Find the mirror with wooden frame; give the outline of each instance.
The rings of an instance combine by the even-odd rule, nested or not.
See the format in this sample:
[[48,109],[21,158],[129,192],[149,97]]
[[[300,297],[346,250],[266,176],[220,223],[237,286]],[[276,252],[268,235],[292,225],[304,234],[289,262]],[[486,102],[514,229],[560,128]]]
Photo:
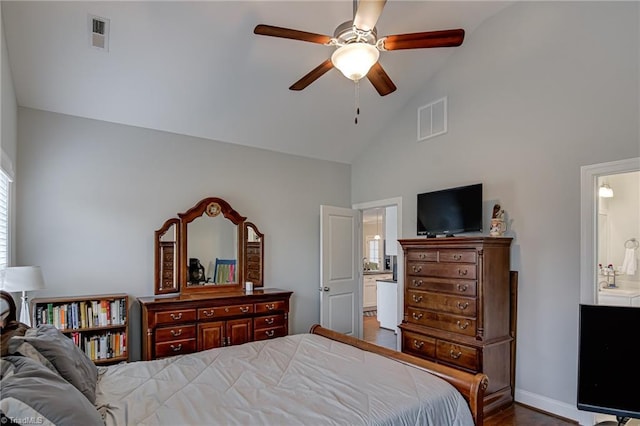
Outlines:
[[249,281],[253,283],[254,287],[263,287],[263,274],[264,267],[263,263],[264,243],[264,235],[257,229],[256,225],[250,222],[244,222],[244,235],[245,271],[245,281]]
[[210,197],[202,200],[184,213],[178,214],[178,218],[169,219],[155,234],[155,294],[242,289],[244,281],[252,281],[255,287],[262,287],[264,283],[263,275],[264,261],[264,236],[253,223],[248,222],[223,199],[215,197]]
[[178,218],[173,218],[166,221],[160,229],[155,231],[155,269],[154,273],[156,286],[155,290],[155,294],[160,294],[173,293],[179,291],[179,256],[178,258],[179,248],[180,224]]

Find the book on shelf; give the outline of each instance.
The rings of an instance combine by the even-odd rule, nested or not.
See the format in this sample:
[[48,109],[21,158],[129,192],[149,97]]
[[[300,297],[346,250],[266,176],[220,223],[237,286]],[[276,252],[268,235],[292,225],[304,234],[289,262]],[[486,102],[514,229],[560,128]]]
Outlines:
[[37,305],[36,310],[36,325],[45,324],[52,324],[57,328],[64,330],[114,326],[126,324],[126,300],[124,298],[111,300],[104,299],[100,300],[80,301],[56,304],[52,303]]

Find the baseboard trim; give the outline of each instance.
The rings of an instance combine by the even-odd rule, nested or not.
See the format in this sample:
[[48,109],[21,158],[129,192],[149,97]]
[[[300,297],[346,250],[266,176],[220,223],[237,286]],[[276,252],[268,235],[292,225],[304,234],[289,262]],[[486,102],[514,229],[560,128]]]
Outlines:
[[595,424],[595,415],[592,413],[579,410],[575,406],[524,390],[516,389],[515,392],[515,401],[560,417],[576,421],[581,425],[586,426],[591,426]]

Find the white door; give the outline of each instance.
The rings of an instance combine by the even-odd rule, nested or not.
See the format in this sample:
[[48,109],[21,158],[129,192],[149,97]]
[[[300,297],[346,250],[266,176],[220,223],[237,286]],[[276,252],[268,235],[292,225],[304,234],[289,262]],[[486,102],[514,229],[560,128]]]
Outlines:
[[321,268],[320,275],[320,322],[322,326],[338,332],[357,337],[361,337],[362,321],[362,298],[360,294],[360,275],[361,265],[359,261],[360,255],[360,231],[361,213],[356,210],[322,205],[320,227],[321,236],[320,259]]

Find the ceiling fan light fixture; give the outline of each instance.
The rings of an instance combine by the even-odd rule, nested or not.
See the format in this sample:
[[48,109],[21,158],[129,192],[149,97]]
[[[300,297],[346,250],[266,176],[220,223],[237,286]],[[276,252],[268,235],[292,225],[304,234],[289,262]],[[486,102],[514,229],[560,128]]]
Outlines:
[[341,71],[344,76],[354,81],[359,81],[362,77],[366,76],[372,66],[378,61],[379,55],[378,49],[373,45],[367,43],[355,42],[340,47],[332,54],[331,59],[334,66]]

